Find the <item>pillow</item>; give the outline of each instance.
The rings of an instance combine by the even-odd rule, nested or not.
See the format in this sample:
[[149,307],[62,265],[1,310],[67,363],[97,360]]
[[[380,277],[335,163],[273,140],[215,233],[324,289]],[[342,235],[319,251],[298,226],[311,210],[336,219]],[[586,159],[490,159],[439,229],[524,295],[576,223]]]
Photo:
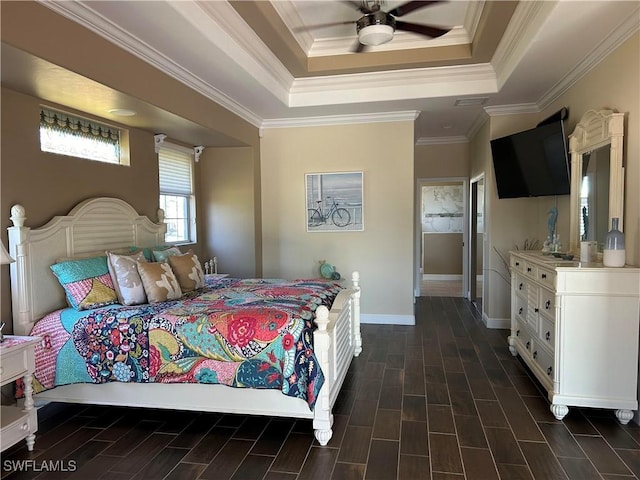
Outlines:
[[171,268],[174,273],[181,288],[182,292],[187,292],[199,289],[204,286],[204,273],[197,256],[190,249],[186,254],[174,255],[168,257],[168,262]]
[[108,268],[106,256],[95,257],[65,261],[55,264],[50,267],[65,291],[67,300],[72,307],[78,310],[91,309],[117,303],[118,299]]
[[168,263],[137,262],[137,266],[149,304],[178,299],[183,295],[178,282]]
[[168,257],[175,255],[180,255],[182,252],[176,247],[170,247],[165,249],[159,250],[152,250],[153,257],[156,262],[167,262]]
[[147,300],[143,284],[138,271],[137,262],[147,262],[142,250],[136,253],[122,255],[107,251],[108,263],[108,267],[115,289],[117,297],[120,303],[124,305],[135,305],[147,303]]
[[152,250],[162,250],[170,247],[170,245],[158,245],[154,247],[147,247],[129,246],[128,252],[132,253],[136,253],[142,251],[145,257],[148,262],[153,262],[154,260]]

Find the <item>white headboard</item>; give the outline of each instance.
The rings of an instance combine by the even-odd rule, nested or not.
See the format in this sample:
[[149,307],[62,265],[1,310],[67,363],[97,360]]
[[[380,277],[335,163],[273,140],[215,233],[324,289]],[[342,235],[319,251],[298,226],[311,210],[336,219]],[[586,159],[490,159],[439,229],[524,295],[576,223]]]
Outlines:
[[16,261],[10,266],[13,316],[13,334],[28,335],[35,321],[52,311],[66,306],[64,291],[49,267],[59,258],[79,256],[90,253],[125,248],[133,245],[147,247],[163,244],[166,230],[163,210],[158,211],[159,223],[155,223],[145,216],[140,216],[127,202],[115,198],[101,197],[82,201],[66,216],[57,216],[40,228],[25,227],[26,213],[22,205],[14,205],[11,209],[11,220],[14,226],[8,228],[9,253]]

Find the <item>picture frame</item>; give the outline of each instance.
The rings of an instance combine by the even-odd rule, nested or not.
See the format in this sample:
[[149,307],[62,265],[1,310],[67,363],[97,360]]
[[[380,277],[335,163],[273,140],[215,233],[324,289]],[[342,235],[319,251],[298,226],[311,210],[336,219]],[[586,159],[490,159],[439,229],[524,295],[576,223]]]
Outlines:
[[311,233],[318,232],[351,232],[364,230],[363,179],[363,171],[341,172],[311,173],[305,174],[306,200],[306,231]]

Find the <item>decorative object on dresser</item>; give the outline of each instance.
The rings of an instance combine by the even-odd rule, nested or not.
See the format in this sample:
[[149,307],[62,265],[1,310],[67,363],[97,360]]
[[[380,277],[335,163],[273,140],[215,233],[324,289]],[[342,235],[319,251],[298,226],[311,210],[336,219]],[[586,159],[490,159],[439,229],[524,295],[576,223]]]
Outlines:
[[24,408],[17,405],[8,406],[4,405],[1,407],[0,428],[0,448],[2,452],[21,440],[26,439],[28,451],[33,451],[37,426],[37,411],[34,407],[32,392],[32,377],[35,367],[34,348],[40,341],[40,337],[7,335],[0,346],[0,375],[1,385],[5,385],[18,379],[22,378],[24,383]]
[[605,243],[603,253],[603,262],[605,267],[623,267],[625,264],[625,243],[624,234],[618,229],[619,223],[619,219],[615,217],[612,220],[612,227],[605,237]]
[[615,409],[615,414],[622,424],[628,423],[638,406],[637,395],[640,299],[640,268],[608,268],[598,264],[583,265],[576,261],[565,261],[539,253],[511,252],[512,285],[511,290],[511,334],[508,339],[509,349],[514,356],[519,354],[547,392],[553,414],[560,420],[567,414],[569,406]]

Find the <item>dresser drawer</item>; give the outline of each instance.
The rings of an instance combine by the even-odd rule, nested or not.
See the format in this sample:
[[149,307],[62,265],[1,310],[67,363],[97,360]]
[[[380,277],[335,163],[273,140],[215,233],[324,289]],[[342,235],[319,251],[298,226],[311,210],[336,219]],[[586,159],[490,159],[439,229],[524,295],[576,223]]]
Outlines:
[[26,352],[23,350],[19,350],[14,352],[3,355],[0,364],[0,377],[3,385],[16,379],[23,376],[27,371],[27,361]]
[[535,344],[532,352],[532,356],[534,360],[537,364],[547,376],[550,381],[552,381],[554,377],[553,366],[554,362],[554,358],[552,354],[548,352],[538,344]]
[[555,323],[544,317],[540,317],[540,328],[538,332],[538,335],[541,343],[545,345],[550,351],[554,351],[555,339]]
[[556,280],[556,275],[555,271],[545,269],[537,266],[536,273],[536,278],[540,283],[549,287],[555,290]]
[[525,261],[522,259],[517,257],[511,256],[511,260],[510,263],[513,270],[517,272],[524,273],[525,271]]
[[539,296],[538,307],[539,311],[544,313],[551,319],[555,319],[555,293],[549,291],[544,288],[539,288]]
[[527,299],[516,295],[515,300],[515,309],[514,314],[516,318],[521,322],[526,322],[527,314],[527,308],[528,304]]
[[517,274],[515,277],[515,287],[516,293],[521,293],[521,294],[526,296],[527,295],[528,287],[530,280],[529,280],[521,274]]

